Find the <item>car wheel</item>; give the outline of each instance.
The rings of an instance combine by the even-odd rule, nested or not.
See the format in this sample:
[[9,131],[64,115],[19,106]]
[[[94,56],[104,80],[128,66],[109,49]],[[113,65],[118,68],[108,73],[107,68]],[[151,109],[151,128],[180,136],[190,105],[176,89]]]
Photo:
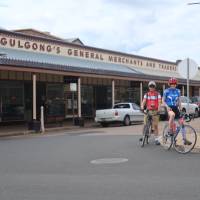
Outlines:
[[130,117],[129,116],[125,116],[124,120],[124,124],[125,126],[129,126],[130,124]]
[[182,110],[183,114],[186,114],[186,109],[184,107]]
[[195,117],[196,119],[199,115],[198,109],[195,109]]

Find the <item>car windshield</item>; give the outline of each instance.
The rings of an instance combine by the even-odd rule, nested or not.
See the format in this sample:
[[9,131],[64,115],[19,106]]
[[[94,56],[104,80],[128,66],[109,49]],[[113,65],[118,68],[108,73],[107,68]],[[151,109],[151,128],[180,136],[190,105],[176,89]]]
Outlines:
[[[180,99],[181,103],[187,103],[187,100],[188,98],[184,96],[181,96]],[[189,103],[191,103],[192,102],[189,98]]]
[[199,102],[200,101],[200,97],[196,96],[191,98],[192,102]]

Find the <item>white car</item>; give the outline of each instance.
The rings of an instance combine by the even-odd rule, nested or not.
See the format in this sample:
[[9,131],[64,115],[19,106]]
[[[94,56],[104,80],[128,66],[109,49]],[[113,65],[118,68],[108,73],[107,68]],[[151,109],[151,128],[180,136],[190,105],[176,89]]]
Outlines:
[[181,96],[180,99],[181,103],[181,107],[182,111],[193,115],[196,117],[198,117],[199,113],[199,109],[198,105],[194,104],[189,98],[189,109],[188,111],[187,104],[187,97],[185,96]]
[[112,109],[110,109],[96,110],[96,114],[95,121],[96,122],[100,123],[104,127],[111,123],[117,122],[121,122],[126,126],[130,125],[132,121],[133,122],[139,122],[143,121],[144,117],[144,115],[141,111],[139,106],[137,104],[133,103],[118,103],[117,105],[116,103]]

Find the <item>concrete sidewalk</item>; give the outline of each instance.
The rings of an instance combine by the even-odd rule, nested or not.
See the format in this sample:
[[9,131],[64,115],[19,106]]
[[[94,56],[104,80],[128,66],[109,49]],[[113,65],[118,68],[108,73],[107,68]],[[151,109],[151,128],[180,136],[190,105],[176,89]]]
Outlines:
[[[78,130],[95,127],[96,127],[100,126],[92,120],[86,120],[84,126],[85,127],[76,126],[71,122],[64,122],[61,124],[49,124],[45,125],[45,135],[46,133],[57,132],[66,132],[74,130]],[[13,136],[22,135],[37,134],[41,134],[41,132],[36,132],[32,130],[28,130],[27,124],[17,124],[15,125],[8,125],[0,126],[0,137]]]
[[[107,129],[112,129],[112,135],[137,135],[142,133],[143,128],[143,124],[134,125],[125,127],[117,124],[116,125],[112,125],[107,128],[103,128],[92,120],[85,120],[85,124],[84,127],[76,126],[73,125],[72,122],[63,122],[62,126],[58,126],[58,124],[49,124],[45,127],[45,131],[44,135],[51,134],[55,135],[58,134],[65,134],[74,132],[75,133],[79,133],[84,132],[84,131],[89,129],[90,130],[90,134],[92,134],[98,131],[98,133],[100,128],[101,130],[99,134],[104,134],[108,135],[107,131],[109,130]],[[29,136],[27,135],[39,135],[42,133],[37,133],[31,130],[28,130],[26,124],[23,125],[2,126],[0,126],[0,137],[23,135]],[[192,120],[189,124],[196,130],[198,138],[197,137],[197,142],[196,147],[200,148],[200,118],[196,118],[195,120]],[[162,121],[159,124],[159,130],[161,136],[162,134],[163,127],[166,122]]]

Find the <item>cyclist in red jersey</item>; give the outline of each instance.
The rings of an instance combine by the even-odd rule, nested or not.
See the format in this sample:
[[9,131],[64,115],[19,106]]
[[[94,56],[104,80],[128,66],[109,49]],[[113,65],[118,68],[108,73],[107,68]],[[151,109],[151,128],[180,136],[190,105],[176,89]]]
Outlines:
[[[159,138],[158,125],[159,121],[159,117],[158,113],[161,103],[161,96],[159,92],[157,91],[156,90],[156,83],[154,81],[150,81],[148,85],[149,89],[149,91],[145,94],[141,105],[141,108],[143,111],[145,106],[146,108],[150,114],[151,114],[153,118],[152,125],[152,129],[155,136],[155,143],[156,145],[160,145]],[[146,124],[146,114],[144,117],[144,124]]]

